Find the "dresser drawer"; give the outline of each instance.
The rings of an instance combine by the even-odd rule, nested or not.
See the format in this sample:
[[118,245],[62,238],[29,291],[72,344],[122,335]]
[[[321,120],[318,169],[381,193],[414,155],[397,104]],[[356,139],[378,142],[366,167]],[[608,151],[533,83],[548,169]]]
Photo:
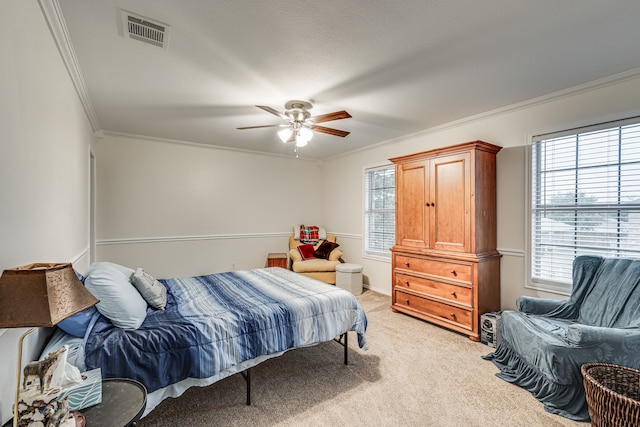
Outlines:
[[449,323],[453,323],[466,329],[471,330],[473,326],[472,311],[453,306],[435,301],[395,289],[394,294],[394,299],[396,308],[401,309],[409,309],[433,317],[437,320],[445,321]]
[[399,288],[409,289],[413,291],[430,295],[435,297],[470,306],[472,305],[472,289],[467,287],[454,285],[427,279],[396,273],[395,276],[395,286]]
[[418,258],[402,255],[395,255],[395,266],[398,268],[419,272],[448,279],[472,283],[472,266],[469,264],[462,264],[441,260]]

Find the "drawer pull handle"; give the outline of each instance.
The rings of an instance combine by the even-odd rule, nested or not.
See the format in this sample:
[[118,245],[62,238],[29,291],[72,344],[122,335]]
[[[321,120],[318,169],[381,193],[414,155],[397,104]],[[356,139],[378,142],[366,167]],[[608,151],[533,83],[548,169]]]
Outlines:
[[452,270],[451,273],[453,276],[457,276],[457,272],[454,270]]
[[408,281],[405,282],[407,287],[411,286],[410,285],[410,282]]
[[456,318],[456,314],[455,313],[451,313],[450,316],[455,319]]
[[408,269],[410,267],[410,263],[408,262],[405,263],[405,264]]
[[410,300],[409,299],[405,299],[406,304],[409,305],[410,305]]
[[455,298],[457,298],[456,292],[455,291],[451,291],[450,294]]

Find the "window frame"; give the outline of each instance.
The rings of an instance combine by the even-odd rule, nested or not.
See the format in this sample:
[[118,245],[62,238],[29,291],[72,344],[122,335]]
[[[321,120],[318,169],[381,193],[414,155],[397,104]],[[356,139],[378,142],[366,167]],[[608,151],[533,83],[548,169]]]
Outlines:
[[[631,125],[640,126],[640,116],[636,115],[620,119],[613,119],[595,124],[578,126],[555,132],[538,134],[529,137],[529,146],[527,152],[526,191],[526,207],[525,211],[526,219],[526,275],[525,288],[566,295],[571,295],[572,283],[544,279],[534,278],[534,226],[533,221],[535,209],[542,209],[534,205],[534,185],[540,179],[535,176],[535,149],[534,145],[541,141],[547,141],[553,139],[574,136],[579,140],[579,136],[593,132],[617,129],[619,132],[623,127]],[[619,202],[615,204],[603,205],[596,210],[613,211],[640,212],[632,207],[623,209],[616,208],[623,204]],[[586,204],[576,204],[575,209],[571,209],[567,207],[567,211],[572,210],[576,212],[594,207]],[[572,250],[581,254],[585,247],[576,244]],[[618,161],[615,165],[620,168],[625,162],[618,156]],[[624,139],[619,136],[617,140],[618,147],[622,146]],[[612,165],[606,162],[599,162],[597,166]],[[583,167],[576,163],[574,166],[578,172]],[[576,189],[578,186],[578,181],[576,177]],[[577,141],[577,152],[580,152]],[[577,222],[573,227],[578,227]],[[607,179],[608,183],[613,181]],[[576,193],[579,197],[580,191]],[[620,180],[618,176],[618,185]]]
[[[389,214],[391,214],[393,219],[393,235],[392,242],[389,247],[395,245],[395,194],[396,190],[395,185],[395,165],[391,163],[385,163],[385,164],[366,167],[363,168],[362,179],[362,185],[363,197],[362,201],[363,223],[363,235],[362,244],[363,258],[373,259],[387,261],[391,261],[391,251],[387,249],[386,251],[382,250],[377,250],[369,248],[369,219],[371,214],[375,212]],[[369,190],[369,173],[382,170],[392,172],[393,178],[393,203],[391,208],[377,209],[373,211],[369,210],[370,191]]]

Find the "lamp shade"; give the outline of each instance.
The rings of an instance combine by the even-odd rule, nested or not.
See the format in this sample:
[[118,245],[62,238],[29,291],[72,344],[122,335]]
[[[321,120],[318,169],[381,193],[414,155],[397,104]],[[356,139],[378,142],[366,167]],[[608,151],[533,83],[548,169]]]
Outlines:
[[67,318],[100,302],[82,285],[70,263],[37,263],[4,270],[0,279],[0,328],[39,327],[50,327]]

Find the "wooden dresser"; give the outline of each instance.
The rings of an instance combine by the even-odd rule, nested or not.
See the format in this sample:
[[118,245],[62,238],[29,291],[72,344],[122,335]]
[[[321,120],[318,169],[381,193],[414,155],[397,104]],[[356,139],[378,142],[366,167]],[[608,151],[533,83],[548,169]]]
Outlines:
[[497,251],[496,196],[496,154],[502,148],[479,140],[458,145],[390,159],[395,165],[396,179],[396,243],[392,248],[392,310],[408,314],[468,335],[471,340],[480,341],[480,316],[487,312],[500,310],[500,255]]

